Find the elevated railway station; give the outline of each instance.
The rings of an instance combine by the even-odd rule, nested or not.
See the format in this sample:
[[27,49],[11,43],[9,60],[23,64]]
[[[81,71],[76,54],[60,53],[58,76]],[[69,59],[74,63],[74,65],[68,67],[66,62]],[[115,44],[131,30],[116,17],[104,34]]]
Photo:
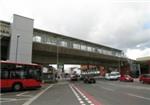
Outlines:
[[102,45],[83,40],[66,36],[59,34],[39,29],[33,27],[34,20],[32,19],[17,15],[14,15],[13,21],[12,23],[4,21],[0,21],[0,29],[1,49],[1,60],[7,60],[21,62],[29,63],[34,62],[32,63],[49,64],[59,64],[57,63],[64,64],[86,64],[103,65],[107,65],[119,67],[121,61],[122,62],[127,62],[127,60],[122,50]]

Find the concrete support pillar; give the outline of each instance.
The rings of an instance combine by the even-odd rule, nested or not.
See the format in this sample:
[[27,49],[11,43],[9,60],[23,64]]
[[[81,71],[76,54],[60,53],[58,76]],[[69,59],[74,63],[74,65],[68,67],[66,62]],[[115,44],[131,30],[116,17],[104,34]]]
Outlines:
[[13,24],[12,22],[11,29],[12,33],[11,36],[10,47],[9,60],[14,62],[31,63],[32,57],[32,50],[33,34],[33,19],[28,18],[17,15],[14,15],[13,20]]

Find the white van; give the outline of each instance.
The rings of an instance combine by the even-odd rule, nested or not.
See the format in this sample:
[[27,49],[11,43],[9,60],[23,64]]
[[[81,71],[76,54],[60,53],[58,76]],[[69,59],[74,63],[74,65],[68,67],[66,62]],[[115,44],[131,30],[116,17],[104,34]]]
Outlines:
[[120,76],[120,73],[118,72],[112,72],[110,73],[106,73],[105,78],[105,79],[110,80],[118,80]]
[[106,73],[105,75],[105,79],[108,80],[110,79],[110,73]]

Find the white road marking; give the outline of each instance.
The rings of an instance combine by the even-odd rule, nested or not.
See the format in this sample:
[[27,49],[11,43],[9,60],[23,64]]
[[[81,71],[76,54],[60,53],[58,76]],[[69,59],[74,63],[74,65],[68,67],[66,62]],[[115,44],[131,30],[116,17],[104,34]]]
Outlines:
[[74,93],[78,100],[81,105],[86,105],[84,103],[78,94],[75,90],[76,89],[72,89],[74,88],[70,85],[69,86],[71,89],[73,93]]
[[1,98],[1,100],[16,100],[16,98]]
[[27,97],[34,97],[31,95],[22,95],[20,96]]
[[111,85],[112,86],[119,87],[128,88],[137,89],[142,90],[140,89],[146,90],[150,90],[150,88],[148,87],[138,86],[134,86],[130,84],[130,85],[125,84],[127,85],[119,84],[110,83],[99,81],[100,84]]
[[80,98],[77,99],[80,101],[82,101],[82,99]]
[[85,98],[87,97],[85,95],[81,95]]
[[84,102],[82,101],[79,102],[82,104],[84,104]]
[[80,98],[80,96],[78,95],[75,96],[78,98]]
[[143,99],[148,100],[150,101],[150,98],[137,95],[129,93],[127,93],[127,95],[139,98]]
[[4,103],[8,102],[17,101],[28,100],[29,98],[15,99],[17,98],[2,98],[0,99],[5,101],[0,101],[0,102]]
[[28,93],[28,91],[15,95],[17,96],[21,96]]
[[85,98],[85,100],[90,100],[87,98]]
[[54,87],[53,86],[53,84],[47,87],[47,88],[40,92],[35,96],[29,100],[24,103],[23,105],[29,105],[40,96],[50,88]]
[[93,102],[89,100],[78,88],[74,86],[74,87],[78,92],[85,100],[85,101],[91,105],[95,105],[92,103]]
[[91,104],[93,103],[90,101],[86,101]]
[[64,85],[69,83],[65,82],[63,83],[56,83],[59,85]]
[[115,91],[112,89],[107,87],[99,86],[102,88],[109,91]]

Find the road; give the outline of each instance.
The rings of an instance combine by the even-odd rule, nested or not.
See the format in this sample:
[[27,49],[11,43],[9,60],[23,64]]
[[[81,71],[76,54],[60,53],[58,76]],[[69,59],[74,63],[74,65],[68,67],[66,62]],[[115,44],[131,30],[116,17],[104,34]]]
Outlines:
[[150,103],[150,85],[148,84],[143,84],[136,82],[132,83],[115,81],[97,80],[97,84],[85,84],[81,81],[75,82],[62,81],[55,84],[44,84],[42,88],[40,89],[35,90],[31,90],[16,92],[8,92],[2,93],[0,94],[1,98],[1,104],[4,105],[149,105]]

